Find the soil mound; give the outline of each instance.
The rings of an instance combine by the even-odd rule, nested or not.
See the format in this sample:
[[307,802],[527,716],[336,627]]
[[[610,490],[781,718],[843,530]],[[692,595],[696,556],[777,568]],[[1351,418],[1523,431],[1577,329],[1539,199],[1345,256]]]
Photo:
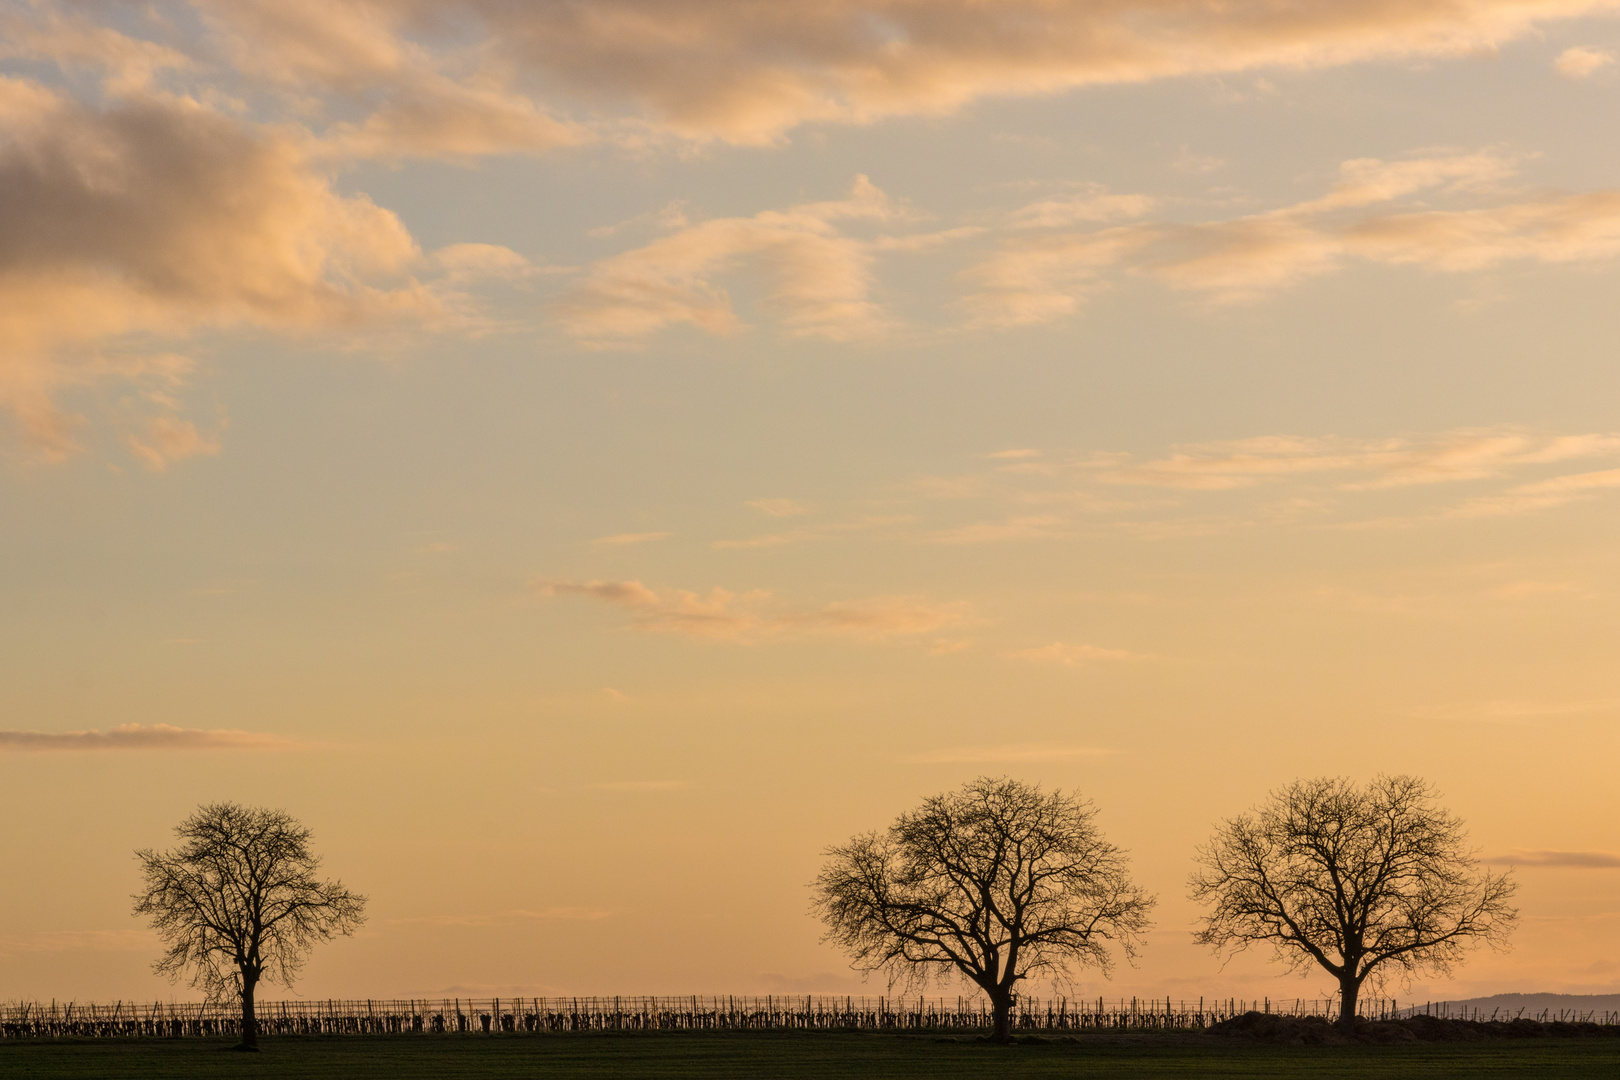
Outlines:
[[1403,1019],[1379,1021],[1358,1020],[1353,1029],[1344,1029],[1322,1017],[1277,1015],[1252,1011],[1214,1025],[1207,1030],[1211,1036],[1293,1045],[1387,1044],[1421,1042],[1453,1042],[1499,1039],[1594,1037],[1620,1037],[1620,1026],[1580,1022],[1539,1022],[1526,1019],[1507,1021],[1468,1021],[1419,1015]]
[[1212,1036],[1294,1045],[1341,1044],[1354,1041],[1347,1032],[1342,1031],[1322,1017],[1311,1016],[1301,1017],[1251,1011],[1211,1026],[1208,1031]]

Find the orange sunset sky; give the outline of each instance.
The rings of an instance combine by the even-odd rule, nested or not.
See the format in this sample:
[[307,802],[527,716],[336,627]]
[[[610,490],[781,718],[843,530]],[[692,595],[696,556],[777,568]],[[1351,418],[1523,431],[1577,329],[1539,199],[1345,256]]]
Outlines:
[[884,992],[823,943],[807,904],[822,850],[977,775],[1009,775],[1086,795],[1160,906],[1139,963],[1079,981],[1086,995],[1306,997],[1332,988],[1250,955],[1224,965],[1191,943],[1190,856],[1215,825],[1294,777],[1409,772],[1434,782],[1485,860],[1522,881],[1514,948],[1392,992],[1419,1000],[1513,991],[1620,993],[1620,139],[1620,3],[1615,0],[823,0],[541,0],[0,0],[0,998],[190,997],[150,972],[158,942],[129,912],[137,847],[159,847],[198,803],[224,799],[283,808],[314,829],[327,872],[371,898],[368,924],[316,953],[296,992],[332,996]]

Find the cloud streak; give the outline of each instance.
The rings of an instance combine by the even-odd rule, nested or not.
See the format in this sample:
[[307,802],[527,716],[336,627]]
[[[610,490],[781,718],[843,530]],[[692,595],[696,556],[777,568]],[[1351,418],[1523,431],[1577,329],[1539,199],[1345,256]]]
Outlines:
[[[961,275],[972,290],[961,302],[976,327],[1006,327],[1050,322],[1075,314],[1087,299],[1122,275],[1150,278],[1179,291],[1197,293],[1213,303],[1251,302],[1304,281],[1338,271],[1353,261],[1418,268],[1440,273],[1473,273],[1516,261],[1549,265],[1611,261],[1620,256],[1620,190],[1503,198],[1503,185],[1513,176],[1517,161],[1498,152],[1446,152],[1396,161],[1354,159],[1341,164],[1339,181],[1324,195],[1263,213],[1199,223],[1150,222],[1013,238]],[[1422,202],[1436,198],[1486,204],[1456,209],[1428,209]],[[1058,216],[1036,214],[1025,226],[1062,223]]]
[[593,543],[602,545],[619,546],[639,544],[659,541],[667,538],[673,534],[666,531],[655,532],[614,534],[597,538]]
[[1452,509],[1449,514],[1458,517],[1480,517],[1513,515],[1538,511],[1590,498],[1603,491],[1620,487],[1620,468],[1581,473],[1568,474],[1514,487],[1499,495],[1477,498]]
[[1078,87],[1134,83],[1199,74],[1322,68],[1372,60],[1471,54],[1501,46],[1556,22],[1614,10],[1609,0],[1413,0],[1399,4],[1346,0],[1332,4],[1283,5],[1244,0],[1213,7],[1198,0],[1008,0],[991,5],[968,0],[831,0],[816,4],[758,4],[740,0],[601,0],[585,5],[468,0],[449,21],[437,0],[384,0],[348,5],[260,0],[199,0],[236,69],[293,93],[310,86],[357,102],[373,99],[390,145],[410,144],[419,131],[449,139],[456,105],[466,108],[478,145],[537,149],[581,138],[577,125],[555,114],[565,107],[597,116],[596,134],[769,144],[806,123],[869,123],[888,117],[948,114],[985,97],[1049,95]]
[[1007,655],[1012,658],[1041,663],[1050,663],[1070,666],[1099,661],[1129,661],[1145,659],[1143,655],[1126,650],[1103,648],[1087,644],[1066,644],[1059,641],[1047,645],[1011,651]]
[[689,782],[681,780],[625,780],[603,782],[586,785],[590,789],[595,790],[622,793],[654,793],[684,790],[691,786]]
[[1620,869],[1620,855],[1604,852],[1559,851],[1555,850],[1526,850],[1520,849],[1507,854],[1492,857],[1483,861],[1494,863],[1503,863],[1516,866],[1525,866],[1588,869]]
[[[1620,434],[1543,435],[1511,428],[1453,430],[1430,436],[1376,440],[1271,436],[1178,447],[1168,456],[1139,463],[1122,456],[1100,455],[1082,466],[1105,484],[1207,491],[1259,486],[1285,479],[1314,476],[1338,476],[1340,489],[1355,491],[1477,480],[1497,477],[1525,467],[1620,454]],[[1585,474],[1589,479],[1562,477],[1515,489],[1523,494],[1560,498],[1598,487],[1610,486],[1611,472]]]
[[[387,2],[327,3],[316,0],[192,0],[212,33],[210,41],[198,43],[223,58],[242,80],[276,90],[307,120],[363,109],[360,120],[343,119],[324,125],[322,153],[342,157],[463,159],[494,154],[537,153],[588,142],[595,138],[587,127],[558,116],[514,85],[511,71],[491,62],[466,64],[467,55],[450,42],[432,43],[433,34],[412,34],[413,5]],[[492,42],[473,50],[489,60]],[[421,16],[432,18],[426,4]]]
[[935,532],[926,537],[929,542],[943,544],[966,545],[1025,540],[1061,538],[1068,535],[1064,520],[1056,515],[1042,514],[1018,516],[1001,521],[977,522]]
[[768,283],[762,303],[792,335],[842,341],[876,338],[892,328],[892,321],[871,297],[874,286],[873,262],[879,245],[841,233],[838,223],[856,221],[883,223],[903,219],[907,212],[861,175],[845,200],[803,204],[783,210],[768,210],[746,218],[720,218],[689,225],[645,245],[595,262],[556,308],[563,329],[578,338],[603,343],[634,341],[674,325],[688,325],[724,337],[744,329],[722,279],[748,266]]
[[613,911],[581,906],[560,906],[533,910],[516,909],[497,914],[454,915],[449,914],[398,917],[385,920],[390,925],[415,925],[469,927],[482,927],[526,921],[599,921],[612,917]]
[[798,500],[783,498],[762,498],[748,501],[745,505],[769,516],[779,518],[801,516],[808,513],[810,508]]
[[280,736],[227,729],[194,729],[161,724],[152,725],[124,724],[105,731],[93,730],[59,733],[10,730],[0,731],[0,751],[183,750],[277,750],[291,748],[297,744]]
[[[1269,435],[1173,446],[1159,453],[1020,449],[1016,456],[999,455],[975,473],[909,480],[888,494],[917,502],[919,515],[897,518],[896,536],[914,543],[963,545],[1052,541],[1125,534],[1150,540],[1207,535],[1246,528],[1391,528],[1538,513],[1620,494],[1620,432],[1554,434],[1510,425],[1375,438]],[[1504,598],[1579,591],[1570,586],[1517,581],[1492,594]]]
[[[713,541],[710,546],[718,550],[773,548],[798,543],[828,540],[855,534],[886,530],[908,523],[913,519],[907,515],[870,516],[852,522],[836,522],[797,528],[777,533],[761,534],[741,539],[724,539]],[[789,516],[779,513],[773,516]]]
[[1620,699],[1594,699],[1596,700],[1556,702],[1491,701],[1462,704],[1427,710],[1414,714],[1422,719],[1439,720],[1504,722],[1610,713],[1620,713]]
[[969,621],[964,604],[930,604],[910,597],[876,597],[854,602],[836,602],[812,609],[783,609],[771,603],[770,593],[760,590],[739,594],[717,587],[705,595],[685,590],[654,591],[638,581],[589,581],[581,583],[539,578],[530,583],[543,597],[581,596],[619,607],[629,614],[632,627],[644,631],[739,642],[822,636],[871,641],[912,637]]
[[112,951],[150,950],[157,940],[150,930],[59,930],[0,936],[0,955],[8,956],[29,953],[52,953],[85,950]]
[[1048,743],[1014,743],[1006,744],[963,746],[941,749],[907,757],[905,762],[915,764],[1014,764],[1074,760],[1115,754],[1113,750],[1083,746]]

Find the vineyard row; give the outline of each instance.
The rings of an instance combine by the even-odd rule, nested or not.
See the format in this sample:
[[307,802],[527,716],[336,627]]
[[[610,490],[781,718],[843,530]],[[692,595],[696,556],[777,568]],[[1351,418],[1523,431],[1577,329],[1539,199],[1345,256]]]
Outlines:
[[[977,999],[823,996],[608,997],[287,1001],[261,1002],[256,1012],[261,1035],[478,1034],[538,1034],[611,1031],[782,1031],[835,1030],[980,1032],[992,1029],[990,1010]],[[241,1024],[240,1009],[232,1003],[133,1003],[15,1002],[0,1004],[0,1038],[237,1036]],[[1334,1019],[1336,1002],[1330,999],[1172,1001],[1168,999],[1038,999],[1021,998],[1014,1012],[1014,1030],[1029,1032],[1096,1030],[1197,1030],[1251,1011]],[[1374,1020],[1419,1013],[1456,1019],[1566,1021],[1620,1024],[1620,1012],[1464,1013],[1436,1005],[1402,1006],[1391,998],[1364,1003],[1361,1015]]]

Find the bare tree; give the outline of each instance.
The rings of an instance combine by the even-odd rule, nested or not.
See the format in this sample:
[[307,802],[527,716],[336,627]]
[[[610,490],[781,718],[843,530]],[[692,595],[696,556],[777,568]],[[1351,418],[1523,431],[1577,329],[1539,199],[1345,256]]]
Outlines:
[[1154,900],[1129,881],[1124,853],[1101,837],[1090,802],[1011,779],[980,778],[955,791],[927,799],[919,809],[902,815],[883,833],[870,832],[826,851],[829,860],[813,885],[813,909],[827,926],[826,939],[849,951],[858,970],[887,973],[891,983],[925,984],[930,977],[959,973],[985,992],[993,1008],[995,1037],[1009,1039],[1017,984],[1035,974],[1066,978],[1076,966],[1095,965],[1106,974],[1112,964],[1108,943],[1116,943],[1132,959]]
[[1353,1025],[1363,982],[1389,971],[1447,973],[1473,943],[1503,945],[1518,916],[1508,901],[1518,887],[1509,874],[1482,872],[1467,846],[1462,821],[1435,804],[1435,791],[1423,780],[1407,776],[1381,776],[1362,789],[1339,777],[1297,781],[1277,791],[1256,811],[1225,821],[1197,857],[1199,868],[1191,878],[1192,897],[1211,908],[1195,938],[1218,951],[1235,952],[1265,942],[1295,971],[1319,965],[1337,980],[1341,999],[1340,1024]]
[[175,980],[189,971],[192,986],[202,989],[212,1002],[238,996],[242,1007],[241,1049],[257,1049],[255,989],[265,975],[289,987],[315,944],[350,933],[364,920],[365,897],[347,891],[340,882],[317,879],[320,859],[309,850],[312,833],[284,812],[223,803],[204,805],[174,829],[181,845],[173,852],[138,851],[145,887],[133,897],[135,915],[147,917],[169,949],[153,968]]

